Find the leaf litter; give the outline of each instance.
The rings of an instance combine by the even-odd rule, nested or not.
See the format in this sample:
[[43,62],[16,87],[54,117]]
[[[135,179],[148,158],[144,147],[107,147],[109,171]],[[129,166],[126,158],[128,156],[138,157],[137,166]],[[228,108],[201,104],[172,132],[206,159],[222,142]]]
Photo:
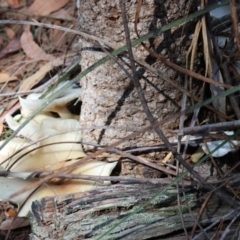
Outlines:
[[[0,116],[0,129],[1,137],[4,136],[7,130],[4,121],[6,116],[17,111],[20,107],[18,98],[14,96],[14,92],[30,90],[41,81],[55,69],[61,70],[64,66],[71,64],[77,53],[70,53],[71,48],[67,47],[74,35],[69,33],[65,33],[55,29],[49,29],[38,27],[33,27],[29,25],[23,26],[11,24],[5,27],[3,32],[0,33],[0,98],[1,103]],[[31,5],[26,5],[26,2],[21,0],[6,0],[0,2],[4,11],[2,15],[2,19],[9,19],[26,20],[30,17],[36,21],[72,28],[76,25],[77,18],[74,1],[64,0],[54,1],[56,0],[42,1],[37,0],[31,1]],[[4,230],[6,235],[6,230],[21,228],[28,225],[28,222],[22,221],[20,217],[14,220],[14,216],[5,214],[5,218],[0,215],[0,230]],[[1,94],[12,93],[12,97],[3,97]],[[23,239],[27,239],[29,235],[24,235]],[[14,10],[13,12],[7,10],[7,8]],[[47,16],[48,18],[42,17]]]

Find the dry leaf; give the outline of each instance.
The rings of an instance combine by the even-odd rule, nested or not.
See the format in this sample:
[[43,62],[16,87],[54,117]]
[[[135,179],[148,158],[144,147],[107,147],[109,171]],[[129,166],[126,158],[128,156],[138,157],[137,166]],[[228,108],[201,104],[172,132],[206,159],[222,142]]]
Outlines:
[[[214,80],[218,82],[223,83],[223,78],[221,72],[215,59],[212,59],[212,76],[208,76],[210,77]],[[223,113],[226,115],[226,99],[227,98],[223,97],[219,99],[215,99],[212,103],[214,107],[214,108]],[[225,90],[224,88],[216,86],[212,84],[210,84],[210,88],[212,96],[212,97],[217,96],[224,92]],[[220,122],[221,121],[225,121],[223,119],[219,117]]]
[[19,91],[24,91],[29,90],[41,80],[46,74],[47,73],[55,67],[62,65],[64,62],[64,58],[62,57],[58,58],[56,58],[50,62],[49,62],[43,66],[34,74],[26,79],[23,80],[20,87]]
[[162,162],[165,163],[169,161],[169,160],[172,156],[172,152],[169,152],[163,160]]
[[[65,36],[64,38],[64,35],[65,33],[56,29],[50,29],[49,34],[49,38],[51,41],[52,46],[55,47],[61,47],[61,43],[65,40],[67,41],[67,37]],[[59,20],[55,20],[54,23],[54,25],[59,26],[61,26],[61,21]]]
[[15,34],[14,30],[8,27],[5,27],[4,30],[9,39],[11,39],[11,40],[15,38]]
[[19,79],[15,76],[10,76],[9,73],[3,72],[4,73],[0,73],[0,83],[3,83],[11,81]]
[[33,36],[31,32],[29,27],[26,27],[20,39],[21,44],[22,48],[28,57],[33,58],[31,59],[46,60],[53,60],[54,58],[54,57],[44,52],[42,48],[33,40]]
[[195,163],[197,163],[201,158],[204,154],[204,152],[200,146],[199,146],[197,150],[191,155],[191,161]]
[[23,217],[16,217],[15,219],[11,218],[12,219],[8,219],[2,222],[0,226],[0,230],[8,230],[15,229],[23,227],[29,226],[29,222],[27,218]]
[[13,99],[8,105],[6,110],[5,111],[1,113],[0,118],[0,123],[3,123],[4,122],[6,117],[8,114],[12,114],[17,111],[20,107],[20,102],[19,104],[18,99]]
[[64,6],[70,1],[68,0],[51,0],[45,1],[39,0],[35,0],[33,4],[30,6],[28,10],[29,14],[38,15],[46,15],[50,14],[50,13],[58,10]]
[[0,123],[0,134],[2,134],[4,127],[3,123]]
[[0,58],[2,58],[6,55],[10,53],[16,52],[17,51],[21,49],[21,44],[19,39],[16,38],[12,40],[0,51]]
[[15,208],[13,207],[9,207],[5,208],[5,216],[7,216],[9,218],[13,218],[17,216],[17,212]]
[[59,19],[63,20],[76,21],[76,19],[72,17],[69,13],[69,12],[64,9],[61,9],[51,14],[50,17],[53,18]]
[[3,46],[4,42],[4,41],[2,37],[0,35],[0,48],[2,44]]
[[8,4],[13,8],[15,9],[19,8],[23,6],[23,4],[21,0],[7,0]]

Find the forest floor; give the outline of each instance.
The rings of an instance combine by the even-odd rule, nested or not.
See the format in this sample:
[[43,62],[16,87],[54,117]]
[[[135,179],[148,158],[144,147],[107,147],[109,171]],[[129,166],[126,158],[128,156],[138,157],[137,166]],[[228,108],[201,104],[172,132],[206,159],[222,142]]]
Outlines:
[[[138,172],[143,178],[136,183],[153,184],[158,184],[157,180],[162,179],[165,185],[171,184],[178,188],[186,181],[187,187],[192,186],[190,195],[200,189],[195,200],[198,203],[193,206],[196,221],[186,227],[190,238],[194,236],[195,229],[198,233],[204,228],[215,222],[216,226],[211,229],[211,236],[218,240],[219,235],[214,236],[214,231],[219,232],[224,236],[234,224],[233,240],[237,234],[239,222],[239,203],[240,199],[238,186],[239,180],[239,137],[240,117],[239,96],[240,66],[239,62],[240,50],[240,43],[238,29],[239,7],[230,4],[230,10],[223,29],[219,30],[223,19],[215,19],[212,23],[215,28],[212,33],[217,33],[216,37],[219,45],[211,41],[206,29],[206,22],[202,19],[197,26],[193,39],[197,38],[192,46],[192,67],[185,73],[191,77],[197,59],[202,59],[204,63],[202,80],[208,82],[208,88],[203,87],[201,105],[195,106],[194,114],[189,115],[189,129],[182,126],[173,133],[181,135],[192,135],[191,139],[183,138],[181,143],[177,140],[166,146],[155,146],[165,151],[160,152],[162,159],[159,165],[143,158],[134,170],[131,160],[122,164],[121,175],[119,165],[112,174],[118,177],[111,182],[138,181],[131,178],[133,175],[138,177]],[[0,21],[1,27],[0,40],[0,132],[2,141],[8,138],[12,133],[5,121],[6,115],[19,113],[21,107],[18,97],[44,91],[45,84],[57,74],[63,73],[65,68],[69,66],[75,58],[79,58],[80,48],[77,43],[77,35],[75,31],[78,27],[78,9],[74,0],[43,1],[39,0],[0,0]],[[28,220],[17,218],[12,222],[13,218],[17,215],[17,206],[8,201],[0,201],[0,239],[10,239],[14,240],[29,239],[30,228]],[[223,214],[208,222],[205,213],[205,220],[201,222],[201,217],[205,209],[211,202],[212,192],[215,192],[220,199],[236,210],[236,217],[233,222]],[[170,203],[180,206],[183,202],[187,205],[186,201],[179,198]],[[200,45],[204,50],[200,57],[194,52]],[[146,193],[146,198],[134,196],[140,203],[149,199]],[[120,207],[116,205],[116,211],[126,211],[127,207]],[[179,153],[171,152],[172,146],[178,146]],[[122,157],[120,153],[115,153],[112,157],[118,160]],[[217,52],[218,56],[215,60],[212,56],[211,51]],[[176,159],[184,159],[184,163],[179,166]],[[211,103],[210,108],[205,107],[209,98]],[[171,183],[181,174],[178,183]],[[184,236],[184,227],[177,234]],[[191,174],[184,174],[185,167]],[[158,203],[154,205],[154,210],[159,208]],[[201,41],[196,37],[201,32]],[[198,127],[193,127],[197,118]],[[199,106],[201,115],[197,116]],[[91,214],[96,209],[93,205]],[[140,192],[145,190],[138,186]],[[211,204],[211,215],[214,212]],[[180,178],[185,178],[181,183]],[[192,100],[192,106],[196,103]],[[180,123],[186,120],[180,119]],[[185,194],[181,191],[181,197]],[[94,191],[88,195],[94,195]],[[169,239],[173,236],[168,234]],[[113,191],[117,191],[113,186]],[[104,202],[104,197],[100,200]]]

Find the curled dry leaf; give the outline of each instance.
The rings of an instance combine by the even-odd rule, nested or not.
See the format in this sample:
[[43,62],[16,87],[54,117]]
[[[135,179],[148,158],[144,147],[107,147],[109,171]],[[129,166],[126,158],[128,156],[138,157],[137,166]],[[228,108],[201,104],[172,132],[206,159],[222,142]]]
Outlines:
[[1,74],[0,72],[0,83],[3,83],[15,80],[19,79],[15,76],[10,76],[10,74],[6,72],[2,72]]
[[191,155],[191,161],[195,163],[199,161],[204,154],[204,152],[200,146],[199,146],[197,150]]
[[[212,59],[212,74],[210,77],[214,80],[221,83],[224,83],[223,79],[222,74],[217,64],[215,59]],[[223,98],[213,100],[212,105],[213,103],[214,108],[218,110],[218,111],[224,113],[226,116],[226,99],[225,97],[221,97]],[[217,96],[224,92],[226,90],[222,87],[216,86],[217,85],[210,84],[210,88],[212,96],[212,97]],[[219,117],[220,120],[223,121],[223,119]]]
[[4,127],[3,123],[0,122],[0,134],[2,134]]
[[20,40],[17,38],[16,38],[12,40],[0,51],[0,58],[2,58],[8,54],[11,53],[18,51],[22,48],[21,45]]
[[51,0],[45,1],[39,0],[35,0],[33,4],[30,6],[28,10],[29,14],[38,15],[42,16],[50,14],[50,13],[58,10],[64,6],[70,1],[68,0]]
[[14,218],[8,219],[2,222],[0,226],[0,230],[11,230],[23,227],[29,226],[30,223],[29,222],[27,218],[23,217],[18,217]]
[[21,36],[20,40],[22,48],[26,55],[32,59],[43,60],[53,60],[54,58],[54,57],[44,52],[44,50],[33,40],[33,36],[31,32],[29,27],[26,27],[22,35]]
[[15,33],[13,29],[8,27],[5,27],[4,30],[7,35],[9,39],[14,39],[15,37]]
[[69,12],[64,9],[61,9],[55,12],[50,15],[51,18],[60,19],[64,20],[75,21],[76,19],[72,17],[69,13]]
[[12,99],[14,100],[11,100],[6,109],[4,107],[0,107],[0,123],[3,123],[4,122],[7,115],[12,114],[17,111],[20,107],[20,105],[18,101],[19,100]]
[[[64,32],[62,31],[60,31],[56,29],[50,29],[49,32],[49,38],[51,42],[51,45],[55,47],[62,48],[60,47],[64,45],[63,43],[68,39]],[[58,20],[55,20],[53,24],[57,26],[61,26],[61,21],[57,19]]]
[[6,0],[7,2],[11,7],[15,9],[19,8],[23,6],[23,4],[22,0]]
[[7,216],[7,218],[13,218],[17,216],[17,212],[15,208],[12,206],[8,206],[10,207],[7,207],[3,210],[5,210],[5,216]]
[[19,92],[20,91],[24,91],[29,90],[35,85],[50,71],[55,67],[62,65],[68,58],[69,57],[73,56],[75,54],[69,54],[66,56],[56,58],[51,61],[47,63],[39,69],[36,73],[29,77],[23,80],[20,86]]

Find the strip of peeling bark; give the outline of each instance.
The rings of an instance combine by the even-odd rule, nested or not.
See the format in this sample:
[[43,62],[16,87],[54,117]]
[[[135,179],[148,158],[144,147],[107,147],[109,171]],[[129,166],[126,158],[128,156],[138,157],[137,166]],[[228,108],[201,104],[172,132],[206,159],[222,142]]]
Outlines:
[[[107,236],[101,239],[147,239],[155,237],[163,237],[167,239],[170,233],[172,237],[181,233],[182,225],[177,204],[177,194],[176,189],[169,189],[142,208],[137,213],[131,214],[133,210],[137,209],[161,190],[161,186],[152,185],[134,184],[128,185],[115,185],[105,188],[99,188],[90,192],[73,194],[71,195],[46,198],[33,204],[33,213],[31,217],[32,232],[31,236],[31,240],[42,239],[96,239],[109,230],[119,222],[121,223]],[[180,188],[182,210],[184,222],[187,229],[191,230],[197,217],[200,203],[197,199],[199,198],[199,192],[192,188]],[[205,226],[219,220],[226,214],[232,211],[228,206],[220,202],[217,197],[213,197],[209,202],[207,208],[203,214],[199,224]],[[233,215],[229,215],[225,220],[230,220]],[[183,192],[185,193],[186,201],[183,196]],[[188,212],[190,208],[192,213]],[[130,217],[125,219],[126,215]]]

